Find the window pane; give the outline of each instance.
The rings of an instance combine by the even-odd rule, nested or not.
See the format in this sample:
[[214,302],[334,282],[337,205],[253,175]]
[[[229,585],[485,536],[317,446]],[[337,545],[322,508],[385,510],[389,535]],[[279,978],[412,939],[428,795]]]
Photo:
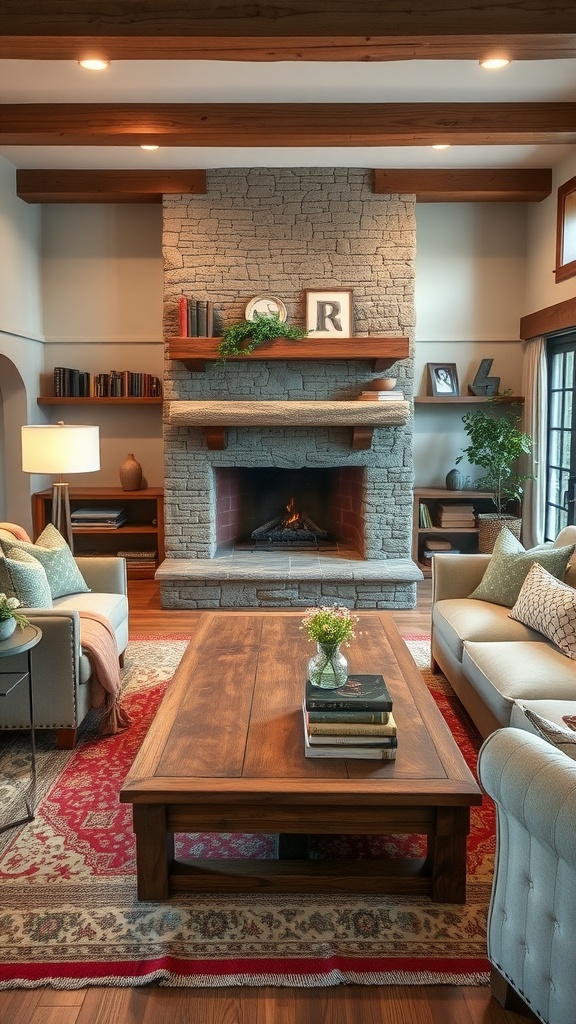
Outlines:
[[564,433],[558,430],[551,430],[549,438],[548,458],[549,464],[557,466],[561,465],[562,459],[562,452],[564,448]]
[[563,376],[564,354],[555,354],[552,356],[550,372],[550,383],[552,389],[557,389],[563,386]]
[[561,426],[562,397],[563,393],[557,391],[551,393],[550,400],[550,425],[557,427]]
[[564,415],[563,426],[568,430],[570,430],[572,425],[572,390],[564,392]]
[[572,438],[571,432],[567,431],[562,433],[562,467],[569,469],[571,456]]

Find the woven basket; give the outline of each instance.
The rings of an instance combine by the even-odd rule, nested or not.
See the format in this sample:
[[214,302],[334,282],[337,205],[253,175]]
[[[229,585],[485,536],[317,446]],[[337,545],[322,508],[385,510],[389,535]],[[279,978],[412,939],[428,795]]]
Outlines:
[[507,527],[519,541],[522,523],[522,519],[512,516],[506,516],[499,518],[494,514],[479,514],[477,517],[479,530],[478,543],[478,549],[480,553],[491,553],[497,538],[503,527]]

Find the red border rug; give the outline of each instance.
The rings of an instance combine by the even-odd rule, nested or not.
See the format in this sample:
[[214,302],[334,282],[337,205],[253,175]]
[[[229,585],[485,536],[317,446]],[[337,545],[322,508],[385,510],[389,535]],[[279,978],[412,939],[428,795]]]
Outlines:
[[[468,850],[468,900],[465,906],[436,904],[427,899],[385,896],[272,894],[179,896],[161,904],[137,902],[135,882],[135,855],[130,806],[118,803],[118,792],[189,638],[132,638],[126,656],[124,698],[134,725],[119,736],[100,739],[89,725],[74,752],[53,751],[53,737],[40,735],[39,765],[40,791],[35,821],[0,838],[0,988],[50,986],[67,990],[92,985],[131,986],[155,981],[165,985],[205,987],[245,985],[324,986],[340,984],[486,984],[489,978],[485,931],[494,850],[494,818],[489,800],[473,810]],[[427,674],[428,638],[411,636],[407,641],[469,765],[474,767],[481,740],[444,679]],[[275,836],[198,835],[176,837],[179,856],[264,858],[275,856]],[[312,856],[394,857],[409,847],[415,857],[423,850],[420,836],[316,837]],[[17,773],[28,737],[14,736],[7,756]]]

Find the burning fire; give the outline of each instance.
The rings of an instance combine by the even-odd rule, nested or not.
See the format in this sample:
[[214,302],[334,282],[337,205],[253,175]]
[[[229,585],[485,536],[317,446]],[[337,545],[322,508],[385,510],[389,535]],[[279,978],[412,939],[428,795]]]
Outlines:
[[282,521],[282,528],[290,527],[294,529],[302,528],[301,514],[296,509],[295,504],[295,500],[292,496],[286,507],[287,514]]

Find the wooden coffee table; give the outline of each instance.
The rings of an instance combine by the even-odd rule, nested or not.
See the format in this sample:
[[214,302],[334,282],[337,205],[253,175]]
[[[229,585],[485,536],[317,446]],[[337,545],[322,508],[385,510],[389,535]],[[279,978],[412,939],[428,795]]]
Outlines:
[[[435,901],[464,903],[466,894],[466,838],[469,831],[470,806],[481,803],[481,793],[389,614],[361,611],[356,638],[346,652],[352,672],[382,672],[392,695],[398,730],[397,761],[304,759],[301,707],[306,668],[312,649],[300,627],[302,612],[204,612],[119,796],[122,802],[132,803],[137,849],[138,899],[165,900],[172,892],[270,890],[295,892],[328,890],[428,895]],[[427,856],[418,860],[307,860],[302,854],[302,836],[312,834],[422,834],[427,836]],[[280,855],[278,860],[210,860],[181,863],[174,860],[174,833],[280,833]]]

